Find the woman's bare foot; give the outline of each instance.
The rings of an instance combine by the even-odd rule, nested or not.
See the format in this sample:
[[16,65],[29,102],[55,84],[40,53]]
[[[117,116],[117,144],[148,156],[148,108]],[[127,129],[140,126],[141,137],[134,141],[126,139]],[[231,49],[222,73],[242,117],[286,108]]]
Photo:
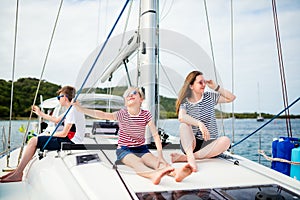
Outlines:
[[185,178],[190,175],[193,171],[193,168],[189,165],[191,164],[186,163],[188,164],[185,165],[181,168],[175,169],[175,177],[174,177],[176,182],[180,182]]
[[187,161],[191,167],[193,172],[197,172],[198,170],[197,164],[195,159],[194,156],[190,156],[192,157],[187,157]]
[[187,162],[187,156],[183,154],[176,153],[172,153],[170,154],[171,158],[171,162],[173,163],[178,162]]
[[154,184],[156,185],[160,183],[162,177],[172,172],[173,170],[174,172],[174,168],[170,166],[169,166],[162,168],[154,171],[150,178],[153,183]]
[[23,173],[14,173],[14,171],[11,175],[10,173],[6,175],[4,176],[6,177],[2,176],[5,178],[1,178],[0,182],[2,183],[13,182],[18,182],[22,181]]

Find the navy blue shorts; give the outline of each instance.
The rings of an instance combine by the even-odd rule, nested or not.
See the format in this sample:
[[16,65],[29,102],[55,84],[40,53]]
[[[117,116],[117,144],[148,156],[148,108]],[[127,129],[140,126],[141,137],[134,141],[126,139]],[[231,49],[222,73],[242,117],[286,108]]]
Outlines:
[[[196,145],[193,151],[193,153],[197,152],[198,151],[211,143],[217,139],[212,139],[205,141],[202,139],[198,139],[200,138],[195,137],[196,141]],[[183,153],[186,154],[186,153],[183,148],[181,144],[181,141],[180,143],[180,147]]]
[[[52,137],[45,148],[45,149],[50,150],[60,150],[61,148],[61,143],[63,142],[74,143],[67,137],[63,138],[59,137]],[[50,137],[51,136],[38,136],[37,139],[37,148],[38,148],[42,149]]]
[[150,153],[149,149],[148,149],[147,145],[141,145],[143,146],[132,147],[122,146],[116,150],[117,160],[117,161],[121,161],[125,156],[132,153],[133,154],[139,157],[142,157],[144,154],[149,153]]

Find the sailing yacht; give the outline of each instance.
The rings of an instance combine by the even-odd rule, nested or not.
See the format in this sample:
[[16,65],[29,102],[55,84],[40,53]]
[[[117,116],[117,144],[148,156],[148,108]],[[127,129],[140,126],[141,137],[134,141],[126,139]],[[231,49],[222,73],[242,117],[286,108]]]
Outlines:
[[261,115],[260,108],[260,94],[259,87],[259,83],[257,84],[258,90],[258,111],[259,109],[258,115],[256,120],[259,122],[260,122],[264,121],[264,117]]
[[[109,137],[105,134],[87,134],[83,144],[63,144],[60,151],[50,151],[38,152],[26,167],[23,177],[23,181],[11,183],[0,183],[0,196],[2,200],[15,199],[126,199],[246,199],[300,199],[300,181],[240,156],[227,152],[217,157],[210,159],[205,159],[197,161],[199,172],[194,173],[179,183],[170,177],[164,177],[159,185],[155,185],[150,181],[137,175],[131,168],[116,162],[116,145],[117,141],[115,137]],[[124,48],[115,55],[115,59],[108,61],[105,68],[100,77],[101,82],[105,82],[116,75],[121,66],[125,65],[126,83],[134,82],[145,91],[145,100],[143,107],[150,110],[156,122],[159,118],[159,103],[160,67],[158,59],[161,45],[169,45],[163,44],[162,37],[158,33],[158,0],[140,0],[139,29],[124,36],[127,40]],[[85,64],[90,64],[92,69],[97,65],[100,55],[105,47],[114,46],[114,41],[109,43],[109,36],[107,41],[94,51]],[[7,167],[7,160],[9,159],[10,166],[16,166],[18,162],[18,156],[20,149],[16,149],[0,159],[0,167],[3,169]],[[175,152],[182,153],[178,144],[165,142],[163,151],[164,157],[171,164],[170,154]],[[126,69],[127,59],[135,53],[137,51],[138,58],[136,74]],[[189,62],[197,65],[196,57],[207,58],[206,54],[198,51],[197,56],[189,55]],[[171,31],[165,31],[165,33],[188,42],[188,40]],[[213,66],[211,59],[205,59],[205,66]],[[171,163],[175,167],[181,167],[186,163]],[[151,137],[147,135],[147,144],[151,145]],[[177,40],[173,45],[181,45],[181,40]],[[138,75],[135,80],[130,79],[132,74]],[[156,149],[151,149],[152,153],[157,154]],[[179,50],[186,51],[183,45]],[[129,0],[125,2],[124,9],[128,4]],[[86,132],[92,132],[87,127]],[[164,37],[168,41],[171,37]],[[210,75],[210,71],[204,73]]]
[[260,112],[259,115],[258,115],[256,120],[259,122],[265,121],[264,120],[264,118],[261,114]]

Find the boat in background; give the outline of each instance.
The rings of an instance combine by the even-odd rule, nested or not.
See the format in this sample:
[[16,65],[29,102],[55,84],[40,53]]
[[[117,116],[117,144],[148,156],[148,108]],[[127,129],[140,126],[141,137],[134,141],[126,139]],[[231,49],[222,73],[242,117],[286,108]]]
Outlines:
[[258,122],[263,122],[264,121],[264,117],[260,115],[262,114],[260,112],[256,119]]
[[[159,185],[155,185],[149,180],[137,175],[131,168],[116,162],[117,135],[97,134],[86,134],[83,144],[62,144],[61,151],[49,151],[37,152],[24,171],[23,181],[12,183],[0,183],[0,191],[1,199],[6,200],[22,199],[26,200],[33,199],[62,199],[66,200],[71,199],[159,199],[220,199],[224,200],[255,199],[300,199],[300,181],[228,151],[217,157],[197,161],[199,172],[192,174],[179,183],[169,176],[163,177]],[[159,120],[159,75],[161,71],[158,59],[160,51],[159,41],[171,39],[167,37],[159,38],[158,21],[158,11],[159,5],[157,0],[141,0],[139,8],[139,28],[137,32],[138,52],[136,82],[139,87],[143,88],[146,97],[142,106],[151,111],[155,121]],[[117,73],[121,63],[124,63],[129,84],[131,75],[126,66],[133,53],[132,48],[127,48],[129,52],[119,54],[113,65],[107,65],[100,78],[105,81]],[[172,163],[170,153],[182,153],[179,143],[170,143],[167,137],[163,144],[163,157],[176,168],[183,167],[187,163]],[[10,158],[9,167],[16,167],[18,163],[19,148],[11,152],[10,157],[5,156],[0,159],[0,168],[5,169],[7,165],[7,158]],[[152,142],[152,138],[147,134],[147,144],[153,153],[157,154]],[[125,45],[131,45],[135,37],[130,35]],[[86,133],[92,133],[93,125],[86,128]],[[94,108],[101,104],[96,101],[94,105],[86,104]],[[213,65],[211,60],[205,60],[209,66]],[[100,48],[99,55],[106,44],[105,42]],[[99,56],[93,55],[96,63]],[[126,1],[125,8],[130,1]],[[181,44],[179,40],[174,43]]]
[[260,122],[264,121],[264,117],[261,115],[260,108],[260,92],[259,88],[260,90],[259,84],[260,83],[257,84],[258,88],[258,115],[256,120],[259,122]]

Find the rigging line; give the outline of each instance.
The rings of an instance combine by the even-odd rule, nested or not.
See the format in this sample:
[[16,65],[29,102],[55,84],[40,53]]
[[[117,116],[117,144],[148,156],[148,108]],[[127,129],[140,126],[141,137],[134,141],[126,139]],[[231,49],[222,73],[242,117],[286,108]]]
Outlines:
[[[287,91],[285,75],[284,68],[282,53],[281,43],[280,41],[279,26],[277,14],[276,5],[276,1],[274,0],[272,0],[272,3],[274,23],[276,37],[277,51],[278,55],[280,72],[282,89],[282,93],[284,102],[284,106],[287,107],[288,103]],[[286,115],[286,124],[287,132],[289,137],[292,137],[292,132],[290,120],[290,114],[288,108],[285,113]]]
[[212,40],[211,32],[210,27],[209,19],[208,15],[208,11],[206,3],[206,0],[203,1],[204,3],[205,10],[207,25],[209,37],[210,46],[211,54],[213,63],[215,78],[216,78],[216,82],[218,85],[218,81],[216,69],[215,59],[213,47]]
[[[214,51],[213,48],[212,39],[209,20],[208,14],[208,10],[207,7],[206,0],[203,1],[204,3],[205,10],[207,25],[209,37],[210,47],[211,53],[213,64],[214,72],[217,85],[218,83],[219,85],[218,76],[217,78],[217,73],[215,61]],[[220,108],[220,113],[222,125],[222,129],[224,136],[225,134],[225,130],[223,116],[222,108],[222,104],[219,104]]]
[[[136,75],[137,73],[136,78],[136,84],[134,84],[138,87],[139,86],[138,82],[139,84],[140,72],[140,56],[137,56],[137,62]],[[140,0],[139,5],[140,5],[139,8],[138,26],[137,33],[138,37],[140,35],[141,23],[141,1],[143,0]],[[138,48],[137,50],[137,54],[139,54],[141,50],[141,48]]]
[[[46,65],[48,58],[54,36],[58,22],[59,17],[61,10],[63,2],[63,0],[61,0],[58,11],[55,22],[52,32],[50,41],[48,47],[45,59],[43,65],[42,71],[40,77],[36,91],[32,106],[34,106],[35,105],[39,90],[46,66]],[[26,141],[29,127],[33,112],[32,108],[30,114],[28,121],[25,133],[24,134],[22,145],[20,150],[18,159],[18,163],[19,165],[22,155],[23,151]]]
[[293,103],[286,107],[275,116],[272,118],[267,122],[261,126],[256,130],[244,138],[238,142],[232,145],[231,148],[235,147],[236,146],[251,136],[260,130],[268,124],[278,117],[284,112],[291,107],[297,102],[300,100],[300,97],[298,97]]
[[[234,82],[234,28],[233,17],[234,19],[233,12],[233,1],[231,0],[231,54],[232,70],[232,93],[234,93],[234,85],[235,87]],[[235,130],[234,123],[235,119],[234,110],[234,101],[232,101],[232,141],[234,144]]]
[[[160,22],[164,20],[169,14],[174,4],[174,0],[172,0],[171,4],[166,12],[164,16],[162,16]],[[166,4],[167,0],[166,0],[164,4],[162,9],[161,14],[162,15],[166,6]]]
[[178,96],[178,95],[175,88],[170,79],[164,67],[159,60],[159,63],[161,67],[161,68],[163,71],[172,89],[175,95]]
[[[125,4],[122,9],[114,24],[109,33],[104,43],[94,61],[86,77],[83,82],[74,99],[74,101],[76,101],[82,90],[89,77],[97,62],[99,58],[107,44],[113,32],[121,17],[127,5],[130,0],[126,0]],[[72,107],[72,104],[67,110],[62,118],[59,123],[58,123],[50,136],[43,147],[42,150],[43,151],[51,139],[58,128],[62,123],[66,116],[69,112]]]
[[128,68],[126,62],[126,60],[123,60],[124,67],[125,69],[125,73],[126,73],[129,86],[132,87],[132,85],[129,73]]
[[12,115],[13,105],[14,81],[15,69],[16,51],[17,38],[18,22],[19,4],[19,0],[17,0],[16,10],[15,27],[14,47],[13,60],[12,76],[11,91],[10,111],[9,122],[9,129],[7,145],[8,154],[7,155],[7,167],[9,167],[10,154],[11,132],[11,127]]
[[132,0],[129,7],[128,14],[126,20],[126,21],[123,32],[121,42],[119,49],[119,51],[120,51],[122,47],[124,42],[125,32],[126,32],[129,20],[129,19],[131,12],[133,1],[134,0]]
[[[112,83],[111,79],[113,78],[112,75],[111,76],[108,80],[109,80],[108,84],[108,88],[110,89],[108,89],[106,94],[112,95]],[[111,112],[111,99],[110,98],[107,100],[108,104],[108,108],[106,108],[106,112]]]
[[101,13],[103,13],[99,11],[101,11],[101,0],[99,0],[98,3],[98,10],[97,25],[97,32],[96,41],[96,45],[98,45],[98,43],[100,40],[100,35],[99,37],[100,33],[100,23]]

